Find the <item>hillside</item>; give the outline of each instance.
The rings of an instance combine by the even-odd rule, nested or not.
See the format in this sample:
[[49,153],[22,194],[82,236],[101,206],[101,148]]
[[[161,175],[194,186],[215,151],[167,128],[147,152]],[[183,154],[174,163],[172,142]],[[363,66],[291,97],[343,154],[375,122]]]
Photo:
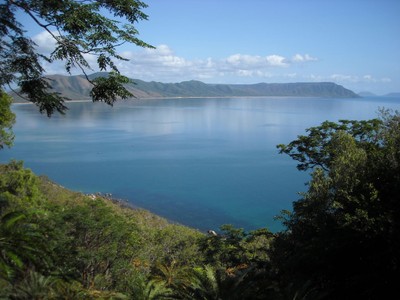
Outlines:
[[[239,278],[243,273],[252,270],[249,266],[258,259],[266,259],[265,251],[271,242],[271,234],[266,230],[260,230],[245,240],[244,232],[225,225],[225,232],[233,234],[238,233],[239,240],[224,239],[218,235],[208,235],[187,227],[172,223],[145,210],[132,208],[122,202],[103,195],[96,194],[88,195],[68,190],[44,177],[33,174],[31,170],[23,168],[22,162],[13,161],[6,165],[0,164],[0,299],[175,299],[211,299],[194,295],[208,292],[208,286],[198,285],[210,276],[229,282]],[[231,252],[238,256],[239,251],[234,250],[238,242],[246,253],[240,253],[240,261],[230,262]],[[240,299],[253,299],[252,295],[257,292],[254,287],[249,285],[248,296]],[[229,289],[227,293],[238,293]],[[233,299],[229,296],[220,299]],[[236,268],[236,263],[242,267]]]
[[308,128],[307,135],[300,135],[288,145],[277,145],[281,153],[287,154],[297,161],[299,170],[308,170],[318,165],[312,172],[308,191],[302,194],[302,198],[293,203],[293,211],[283,211],[279,218],[285,227],[283,231],[272,233],[266,227],[249,232],[228,224],[215,231],[211,230],[207,234],[169,222],[146,211],[130,208],[118,201],[99,195],[88,195],[68,190],[44,177],[39,177],[23,167],[23,162],[12,161],[0,167],[0,299],[180,299],[184,300],[209,299],[273,300],[292,299],[391,299],[397,290],[397,280],[400,275],[399,261],[400,245],[398,196],[400,192],[400,159],[397,146],[400,141],[400,113],[386,113],[379,119],[356,121],[323,122],[320,126]]
[[[148,82],[137,79],[132,79],[132,83],[125,86],[136,98],[191,97],[236,97],[275,96],[298,97],[321,97],[344,98],[356,98],[360,96],[336,83],[324,82],[280,83],[237,84],[208,84],[194,80],[175,83]],[[54,90],[71,100],[90,100],[89,93],[92,85],[81,75],[77,76],[48,75]],[[89,76],[93,78],[100,76],[106,76],[106,73],[96,73]],[[17,103],[22,100],[18,97],[13,95]]]

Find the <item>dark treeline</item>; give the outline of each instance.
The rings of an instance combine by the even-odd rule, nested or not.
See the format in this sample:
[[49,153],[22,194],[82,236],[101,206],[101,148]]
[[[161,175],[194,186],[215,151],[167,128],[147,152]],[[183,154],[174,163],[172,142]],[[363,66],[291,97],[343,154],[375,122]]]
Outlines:
[[266,228],[249,232],[224,224],[217,233],[205,234],[180,225],[172,224],[146,211],[124,207],[100,196],[89,196],[67,190],[53,183],[47,178],[36,176],[19,161],[0,166],[0,299],[388,299],[395,291],[399,271],[400,243],[399,225],[400,163],[400,114],[382,111],[379,120],[326,122],[319,126],[308,129],[307,134],[288,144],[278,146],[279,150],[297,160],[299,170],[310,170],[313,174],[307,190],[294,204],[292,211],[284,211],[279,218],[285,227],[281,232],[273,233]]

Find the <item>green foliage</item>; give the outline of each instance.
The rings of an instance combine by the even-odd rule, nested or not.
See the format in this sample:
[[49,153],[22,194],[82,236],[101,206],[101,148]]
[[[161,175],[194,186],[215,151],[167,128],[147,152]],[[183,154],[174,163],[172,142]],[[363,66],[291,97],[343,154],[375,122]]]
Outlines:
[[[129,227],[129,223],[121,216],[115,214],[99,199],[80,205],[65,208],[61,211],[54,211],[54,217],[51,226],[63,229],[56,232],[57,243],[54,250],[57,254],[58,266],[62,268],[63,274],[68,272],[77,280],[79,277],[84,287],[95,286],[95,282],[99,275],[101,276],[113,273],[115,264],[120,260],[127,260],[131,258],[136,247],[134,229]],[[112,286],[112,282],[105,280],[101,280],[102,285],[98,288],[106,289]]]
[[188,293],[187,297],[195,299],[221,299],[221,292],[222,292],[220,287],[221,283],[216,272],[212,266],[207,265],[202,268],[195,268],[193,271],[193,277],[189,288],[187,292]]
[[55,282],[53,278],[44,276],[38,273],[33,271],[29,271],[27,275],[26,275],[24,279],[14,286],[10,296],[11,299],[47,299],[52,298],[52,286]]
[[38,180],[31,170],[23,168],[23,163],[19,161],[12,161],[9,165],[0,166],[0,170],[3,174],[0,178],[0,213],[9,207],[13,208],[23,204],[25,207],[34,205],[41,201],[41,194],[38,188]]
[[0,165],[0,197],[2,204],[0,214],[0,278],[1,296],[5,298],[17,295],[23,299],[25,294],[47,293],[46,299],[57,298],[57,295],[72,295],[69,299],[120,299],[141,297],[145,299],[166,299],[172,295],[172,289],[187,283],[187,270],[203,261],[196,242],[202,235],[198,232],[179,225],[174,225],[156,216],[141,210],[135,210],[121,206],[99,196],[86,196],[82,194],[66,190],[45,178],[38,178],[30,170],[24,169],[21,162],[12,162],[7,165]]
[[357,121],[341,120],[337,123],[326,121],[319,126],[309,128],[305,131],[309,133],[305,137],[304,135],[298,136],[297,140],[291,142],[287,145],[281,144],[277,146],[280,150],[280,153],[284,153],[287,154],[300,163],[296,166],[300,170],[305,170],[319,166],[320,167],[325,170],[329,170],[332,163],[332,151],[334,147],[332,138],[339,131],[347,132],[361,148],[375,148],[379,146],[379,142],[378,137],[382,128],[382,120],[378,119],[371,119],[373,120],[361,121]]
[[221,233],[215,236],[211,235],[204,238],[201,242],[201,248],[206,258],[206,263],[219,266],[220,268],[225,269],[233,268],[233,271],[237,266],[246,265],[260,261],[268,261],[267,251],[269,248],[274,235],[267,229],[263,228],[247,233],[241,228],[236,228],[229,224],[221,225]]
[[136,285],[133,291],[132,295],[134,299],[140,300],[173,299],[173,293],[172,289],[167,286],[166,282],[154,279],[149,280],[145,279],[136,282]]
[[6,146],[10,148],[14,140],[14,136],[12,132],[12,127],[15,122],[15,114],[11,111],[10,106],[12,102],[12,98],[9,96],[0,88],[0,150]]
[[[29,215],[25,212],[15,211],[2,215],[0,222],[0,284],[4,284],[9,293],[15,293],[17,290],[19,294],[24,293],[24,297],[17,297],[17,299],[37,299],[34,294],[47,292],[47,285],[45,288],[42,284],[47,283],[47,279],[42,282],[45,277],[40,274],[48,274],[52,268],[52,253],[48,245],[47,237],[40,227],[37,215]],[[28,277],[33,274],[33,269],[38,270],[37,277]]]
[[[67,108],[64,103],[66,99],[51,90],[51,84],[44,77],[43,61],[52,62],[59,60],[64,62],[66,71],[70,73],[73,68],[77,68],[86,75],[86,69],[91,71],[92,67],[87,60],[88,55],[94,56],[97,60],[97,65],[100,71],[113,71],[113,75],[106,79],[92,81],[86,76],[93,85],[92,97],[94,101],[103,101],[109,104],[113,103],[117,97],[125,98],[131,95],[123,86],[127,78],[119,74],[114,60],[126,60],[117,53],[117,47],[125,43],[130,43],[142,47],[153,47],[137,38],[138,32],[133,25],[139,21],[147,19],[147,15],[141,11],[147,4],[137,0],[117,0],[113,1],[97,0],[80,1],[74,0],[55,1],[19,0],[17,1],[6,1],[0,4],[0,35],[2,42],[0,46],[0,54],[2,67],[0,71],[0,88],[17,84],[20,89],[20,94],[38,106],[41,112],[46,112],[48,116],[56,112],[64,113]],[[41,28],[49,33],[56,43],[55,48],[48,57],[37,52],[36,45],[30,38],[25,36],[24,25],[17,20],[17,15],[24,15]],[[104,12],[111,14],[113,18],[105,17]]]
[[[203,239],[200,244],[205,260],[206,266],[196,270],[189,291],[196,295],[200,295],[201,299],[263,299],[275,295],[274,289],[276,284],[270,267],[269,250],[275,236],[267,229],[263,228],[250,232],[246,232],[240,228],[236,228],[231,225],[223,225],[221,228],[221,233],[215,236],[211,235]],[[206,288],[209,284],[210,288]]]
[[287,229],[279,234],[275,241],[272,259],[281,276],[281,283],[300,288],[311,284],[311,289],[324,292],[327,299],[350,298],[381,298],[395,291],[395,280],[399,274],[399,259],[400,244],[398,196],[400,192],[400,166],[399,145],[400,138],[399,113],[383,111],[380,119],[365,121],[342,121],[338,124],[325,122],[320,126],[308,130],[310,136],[301,136],[287,146],[280,145],[281,150],[300,162],[299,169],[314,168],[308,191],[302,195],[302,199],[294,203],[292,214],[283,217]]
[[127,98],[133,96],[130,92],[127,91],[123,85],[130,82],[128,78],[125,77],[114,71],[109,73],[107,77],[98,77],[93,80],[94,86],[90,94],[94,102],[95,101],[102,101],[102,98],[107,104],[112,105],[117,99],[117,97]]

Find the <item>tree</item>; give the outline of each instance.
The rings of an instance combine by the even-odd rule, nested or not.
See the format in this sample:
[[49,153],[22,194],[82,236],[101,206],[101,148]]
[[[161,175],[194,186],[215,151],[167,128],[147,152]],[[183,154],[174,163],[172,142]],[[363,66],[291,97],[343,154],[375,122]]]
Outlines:
[[200,242],[200,246],[205,257],[206,266],[202,269],[194,269],[194,276],[191,287],[188,291],[195,295],[199,295],[195,299],[217,299],[217,297],[224,299],[274,299],[275,293],[275,282],[270,270],[268,251],[273,240],[273,235],[268,229],[264,228],[248,232],[241,228],[236,228],[229,224],[220,226],[221,231],[219,234],[206,236]]
[[341,120],[337,123],[326,121],[319,126],[306,129],[307,135],[298,136],[298,139],[293,141],[287,145],[281,144],[277,146],[281,153],[287,154],[299,162],[297,169],[305,171],[318,166],[319,167],[326,171],[329,170],[332,161],[331,153],[332,147],[331,140],[335,133],[339,131],[343,131],[346,132],[352,136],[357,144],[362,147],[375,147],[379,146],[380,129],[382,130],[382,119],[373,119],[371,120],[362,121],[348,120]]
[[[103,101],[111,105],[115,102],[118,97],[125,98],[132,96],[122,85],[130,80],[120,74],[114,60],[127,60],[117,53],[117,47],[127,42],[142,47],[153,47],[137,38],[138,32],[133,25],[140,20],[146,20],[148,16],[140,11],[148,5],[138,0],[64,0],[60,1],[48,0],[5,0],[0,5],[0,36],[2,41],[0,45],[0,89],[11,88],[15,85],[19,87],[21,95],[38,106],[41,112],[46,112],[49,117],[55,112],[64,113],[67,108],[64,103],[66,99],[51,90],[51,82],[44,77],[43,61],[52,62],[59,60],[65,62],[65,70],[70,73],[72,68],[78,68],[94,86],[91,92],[93,101]],[[24,26],[17,19],[17,14],[24,14],[54,38],[56,45],[52,53],[48,56],[37,52],[36,45],[31,39],[25,35]],[[111,71],[107,78],[100,78],[90,79],[85,71],[93,69],[87,59],[88,55],[95,56],[100,71]],[[103,15],[107,12],[112,15],[114,20]]]
[[174,299],[172,290],[167,286],[166,282],[159,280],[150,279],[138,280],[134,289],[132,293],[133,299],[143,300],[168,299]]
[[80,280],[84,288],[90,288],[95,287],[102,290],[108,290],[113,288],[117,284],[116,279],[121,264],[125,264],[129,267],[129,262],[136,255],[137,247],[137,240],[134,227],[124,216],[116,214],[102,199],[93,199],[80,205],[62,207],[57,207],[53,213],[53,217],[50,224],[54,229],[48,229],[49,234],[54,242],[53,248],[53,252],[57,254],[56,263],[63,274],[68,274],[76,280]]
[[286,153],[301,163],[297,166],[301,170],[313,169],[308,191],[302,195],[302,199],[293,203],[293,212],[284,216],[286,229],[275,238],[272,260],[284,285],[300,290],[307,286],[313,292],[318,291],[325,299],[360,298],[374,299],[384,298],[395,291],[396,285],[394,278],[399,277],[400,231],[400,210],[398,204],[400,189],[400,113],[383,111],[379,119],[364,121],[342,121],[338,124],[326,121],[320,126],[308,129],[309,135],[300,137],[288,145],[279,145],[281,152]]
[[12,145],[14,138],[12,131],[12,127],[15,122],[15,114],[11,111],[10,106],[12,102],[12,98],[9,96],[0,88],[0,149],[4,149],[4,146],[10,147]]
[[0,165],[0,215],[8,211],[17,210],[22,207],[29,208],[36,204],[40,203],[42,200],[42,195],[38,188],[38,180],[31,170],[23,168],[23,163],[20,161],[12,161],[7,165]]

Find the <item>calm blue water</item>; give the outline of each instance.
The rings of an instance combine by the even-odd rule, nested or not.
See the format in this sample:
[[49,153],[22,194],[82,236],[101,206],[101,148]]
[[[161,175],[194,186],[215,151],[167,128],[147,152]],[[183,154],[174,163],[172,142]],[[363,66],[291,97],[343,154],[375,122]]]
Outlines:
[[13,109],[17,115],[17,122],[14,128],[16,138],[14,148],[0,152],[0,162],[7,162],[12,158],[25,161],[25,165],[38,174],[46,174],[53,180],[66,187],[87,193],[96,192],[109,193],[175,221],[204,230],[218,227],[222,224],[230,223],[248,230],[266,226],[273,230],[279,230],[281,225],[272,218],[283,209],[291,209],[291,203],[299,198],[297,192],[304,191],[308,175],[296,170],[296,162],[284,155],[279,155],[275,146],[280,143],[287,143],[304,133],[306,128],[318,125],[325,120],[374,118],[379,107],[400,109],[400,101],[387,98],[345,99],[285,98],[233,98],[229,99],[188,99],[134,100],[127,102],[120,102],[112,108],[102,103],[72,103],[66,116],[56,115],[49,119],[41,115],[33,105],[14,105]]

